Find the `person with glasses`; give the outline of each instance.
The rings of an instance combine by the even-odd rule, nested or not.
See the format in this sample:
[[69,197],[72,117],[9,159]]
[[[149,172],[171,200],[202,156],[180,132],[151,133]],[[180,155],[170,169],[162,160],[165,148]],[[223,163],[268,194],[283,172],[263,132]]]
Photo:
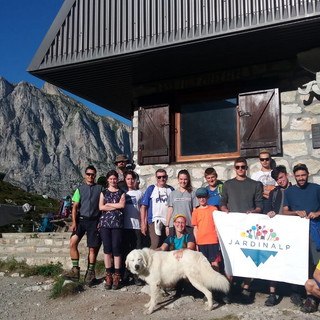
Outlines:
[[161,246],[166,236],[165,230],[166,218],[168,208],[167,204],[169,195],[175,189],[167,184],[167,172],[163,169],[158,169],[155,174],[156,180],[156,184],[149,186],[146,191],[142,199],[140,212],[141,214],[141,233],[146,236],[148,232],[150,238],[151,244],[150,248],[155,249]]
[[87,234],[87,246],[89,247],[88,266],[85,276],[85,283],[92,284],[95,278],[95,265],[98,252],[101,245],[101,239],[97,227],[100,215],[99,206],[99,200],[102,187],[95,183],[96,174],[96,170],[94,166],[91,165],[86,168],[84,177],[85,179],[85,184],[77,188],[72,198],[73,203],[72,210],[72,223],[70,229],[71,233],[69,248],[70,246],[70,254],[73,267],[70,271],[62,275],[65,279],[78,281],[80,277],[79,256],[80,258],[78,247],[79,243],[84,235]]
[[[221,211],[227,212],[253,213],[261,213],[263,205],[262,198],[263,191],[261,183],[249,178],[246,173],[248,168],[246,158],[240,157],[234,161],[234,167],[236,175],[235,178],[226,181],[223,186],[220,205]],[[242,294],[243,298],[246,302],[250,302],[251,298],[251,294],[249,290],[251,279],[245,279]],[[228,275],[229,282],[232,282],[233,278],[232,276]]]
[[267,207],[270,191],[274,189],[277,184],[275,180],[273,179],[271,174],[272,170],[271,165],[274,161],[271,157],[270,151],[266,149],[259,151],[259,158],[261,166],[261,168],[259,171],[255,172],[251,175],[251,179],[261,182],[263,186],[263,209],[262,213],[266,214],[268,213],[268,209]]

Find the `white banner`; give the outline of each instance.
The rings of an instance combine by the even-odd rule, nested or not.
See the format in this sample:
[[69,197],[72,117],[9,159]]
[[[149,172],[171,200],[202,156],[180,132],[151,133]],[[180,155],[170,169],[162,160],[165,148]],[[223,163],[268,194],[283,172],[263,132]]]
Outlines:
[[219,211],[214,211],[213,214],[216,227],[225,264],[225,270],[227,274],[237,276],[270,280],[279,281],[300,285],[304,285],[308,277],[309,235],[309,220],[294,216],[275,215],[272,219],[263,214],[227,213]]

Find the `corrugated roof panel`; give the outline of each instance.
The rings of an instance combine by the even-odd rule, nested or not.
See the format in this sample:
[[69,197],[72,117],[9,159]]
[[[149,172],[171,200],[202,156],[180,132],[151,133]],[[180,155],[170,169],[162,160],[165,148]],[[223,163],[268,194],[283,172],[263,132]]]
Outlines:
[[54,22],[41,46],[41,51],[36,54],[28,70],[44,69],[66,64],[88,61],[93,58],[98,59],[163,47],[190,41],[194,41],[267,26],[319,15],[320,11],[320,0],[215,0],[136,0],[132,1],[118,0],[66,0],[64,5],[56,20],[62,21],[59,26]]

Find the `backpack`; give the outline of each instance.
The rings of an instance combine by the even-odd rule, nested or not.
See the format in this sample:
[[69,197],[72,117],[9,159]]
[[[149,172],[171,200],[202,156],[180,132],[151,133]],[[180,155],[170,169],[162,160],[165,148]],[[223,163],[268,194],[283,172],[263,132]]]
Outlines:
[[39,232],[50,232],[54,231],[54,226],[51,222],[51,221],[53,218],[54,214],[52,213],[48,213],[42,220],[42,222],[39,228],[38,229]]

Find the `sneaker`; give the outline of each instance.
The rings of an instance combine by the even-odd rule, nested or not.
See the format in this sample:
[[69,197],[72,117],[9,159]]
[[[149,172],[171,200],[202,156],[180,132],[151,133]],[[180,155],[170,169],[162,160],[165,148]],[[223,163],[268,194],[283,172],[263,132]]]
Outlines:
[[62,273],[62,278],[67,279],[65,280],[79,281],[80,277],[80,267],[72,267],[72,269],[71,270],[66,272],[63,275]]
[[93,270],[87,270],[85,275],[84,280],[86,284],[90,285],[94,282],[95,278],[95,271]]
[[304,312],[305,313],[312,313],[317,311],[318,309],[318,301],[317,301],[311,297],[308,297],[305,301],[305,303],[301,306],[300,311]]
[[277,299],[275,294],[270,294],[265,302],[265,306],[275,306],[277,303]]
[[111,289],[113,284],[113,280],[112,273],[107,273],[105,279],[105,288],[106,290],[110,290]]
[[119,289],[120,287],[120,285],[121,275],[117,273],[116,272],[113,276],[113,282],[112,289],[115,290]]
[[290,301],[296,306],[300,307],[302,304],[302,299],[300,294],[298,293],[292,293],[290,297]]

